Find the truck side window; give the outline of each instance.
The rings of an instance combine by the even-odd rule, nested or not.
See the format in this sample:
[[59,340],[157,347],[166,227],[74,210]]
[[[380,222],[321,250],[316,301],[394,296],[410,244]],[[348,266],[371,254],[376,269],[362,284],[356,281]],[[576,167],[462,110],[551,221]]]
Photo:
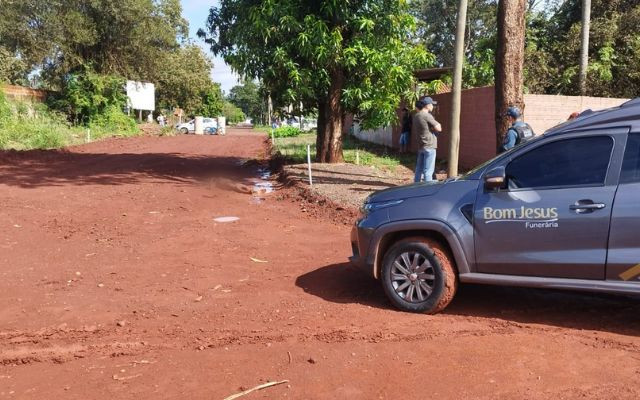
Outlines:
[[620,179],[620,183],[627,183],[640,182],[640,133],[635,133],[633,134],[629,134],[626,146],[621,175]]
[[612,138],[608,136],[589,136],[555,141],[538,147],[513,160],[506,168],[506,174],[510,189],[576,186],[589,186],[604,185],[614,143]]

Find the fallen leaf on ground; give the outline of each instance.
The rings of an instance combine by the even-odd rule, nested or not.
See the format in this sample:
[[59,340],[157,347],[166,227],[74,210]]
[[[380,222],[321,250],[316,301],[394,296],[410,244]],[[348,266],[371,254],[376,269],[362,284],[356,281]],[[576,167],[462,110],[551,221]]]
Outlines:
[[256,258],[250,257],[250,258],[253,262],[260,263],[268,263],[268,261],[262,260]]

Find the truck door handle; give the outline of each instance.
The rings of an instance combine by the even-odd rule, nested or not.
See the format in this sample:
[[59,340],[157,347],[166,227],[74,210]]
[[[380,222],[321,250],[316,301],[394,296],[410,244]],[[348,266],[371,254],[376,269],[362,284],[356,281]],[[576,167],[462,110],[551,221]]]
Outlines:
[[601,210],[607,207],[604,203],[595,203],[591,200],[581,200],[570,206],[570,210],[574,210],[580,212],[592,212],[596,210]]

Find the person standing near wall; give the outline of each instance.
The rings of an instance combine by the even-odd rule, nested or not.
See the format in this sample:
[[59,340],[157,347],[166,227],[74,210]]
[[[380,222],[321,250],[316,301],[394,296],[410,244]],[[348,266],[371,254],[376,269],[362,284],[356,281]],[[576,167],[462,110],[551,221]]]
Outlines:
[[512,124],[505,135],[503,145],[503,152],[511,149],[514,147],[531,139],[536,135],[530,125],[526,123],[522,120],[522,115],[519,108],[513,106],[508,108],[506,114],[511,120]]
[[438,132],[442,132],[441,124],[435,119],[431,113],[437,103],[430,97],[425,97],[417,102],[416,107],[418,110],[413,117],[412,123],[412,127],[415,133],[414,136],[418,138],[420,146],[417,157],[415,176],[414,182],[419,182],[423,180],[427,182],[433,181],[433,175],[435,171],[435,167],[437,143],[437,136],[431,131]]
[[400,153],[405,153],[408,151],[410,144],[410,139],[412,128],[412,117],[408,109],[405,107],[402,111],[402,128],[400,137],[399,141],[400,149]]

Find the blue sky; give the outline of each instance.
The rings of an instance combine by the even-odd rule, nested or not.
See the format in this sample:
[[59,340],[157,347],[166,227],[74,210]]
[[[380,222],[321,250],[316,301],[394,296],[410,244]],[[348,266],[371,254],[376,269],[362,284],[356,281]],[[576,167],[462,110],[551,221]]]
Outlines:
[[205,50],[206,54],[210,56],[215,64],[211,74],[213,81],[220,83],[222,90],[228,93],[231,88],[237,84],[237,76],[233,74],[229,66],[225,64],[221,58],[213,56],[204,42],[197,38],[196,34],[199,28],[204,28],[210,7],[219,4],[219,0],[181,0],[184,18],[189,22],[190,30],[190,37]]

